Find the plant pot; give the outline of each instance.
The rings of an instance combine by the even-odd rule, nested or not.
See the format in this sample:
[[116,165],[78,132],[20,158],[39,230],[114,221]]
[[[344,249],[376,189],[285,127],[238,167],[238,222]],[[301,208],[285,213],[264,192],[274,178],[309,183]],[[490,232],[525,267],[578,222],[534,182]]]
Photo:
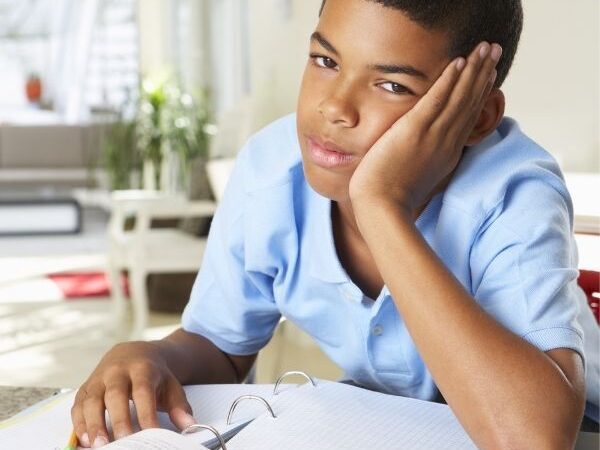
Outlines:
[[189,199],[194,200],[209,200],[213,199],[212,190],[208,178],[206,168],[206,163],[207,161],[205,157],[196,157],[190,161],[186,178],[186,193]]
[[[159,186],[160,180],[160,168],[157,172],[156,166],[151,160],[147,159],[143,161],[142,176],[143,188],[147,190],[157,190],[161,187]],[[157,177],[159,178],[157,181]]]
[[[188,172],[186,178],[187,179],[186,192],[188,199],[193,200],[212,200],[213,198],[211,189],[206,171],[206,159],[202,157],[198,157],[191,160],[187,168]],[[180,225],[180,229],[192,234],[202,236],[207,234],[210,226],[211,219],[206,217],[200,218],[186,218],[181,220]]]
[[38,103],[41,101],[42,91],[42,84],[41,79],[37,76],[29,76],[26,82],[25,88],[27,100],[31,103]]

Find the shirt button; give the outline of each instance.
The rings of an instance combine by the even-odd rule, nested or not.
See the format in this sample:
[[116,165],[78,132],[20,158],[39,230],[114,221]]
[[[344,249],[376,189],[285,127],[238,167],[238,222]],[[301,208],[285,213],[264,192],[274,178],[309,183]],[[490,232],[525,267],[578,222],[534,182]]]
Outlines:
[[378,336],[382,335],[384,330],[382,325],[376,325],[373,329],[372,331],[373,335]]

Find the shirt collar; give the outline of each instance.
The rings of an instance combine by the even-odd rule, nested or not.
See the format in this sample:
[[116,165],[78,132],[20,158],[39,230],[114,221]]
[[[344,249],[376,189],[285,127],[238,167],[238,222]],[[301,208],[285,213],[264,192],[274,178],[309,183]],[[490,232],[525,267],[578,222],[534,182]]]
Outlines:
[[312,276],[323,281],[333,283],[345,283],[350,282],[349,278],[338,259],[334,241],[331,216],[331,200],[315,192],[316,207],[315,210],[316,217],[311,223],[310,235],[311,243],[310,249],[314,252],[311,259],[311,267],[310,272]]
[[[353,284],[339,260],[335,246],[331,214],[332,201],[329,199],[320,195],[310,188],[314,196],[315,204],[315,219],[310,222],[310,235],[311,243],[310,247],[313,252],[311,260],[310,275],[324,282],[340,284]],[[420,230],[431,210],[435,209],[437,203],[441,201],[444,193],[437,193],[426,206],[417,219],[415,224]],[[383,297],[389,297],[391,294],[386,284],[382,290]]]

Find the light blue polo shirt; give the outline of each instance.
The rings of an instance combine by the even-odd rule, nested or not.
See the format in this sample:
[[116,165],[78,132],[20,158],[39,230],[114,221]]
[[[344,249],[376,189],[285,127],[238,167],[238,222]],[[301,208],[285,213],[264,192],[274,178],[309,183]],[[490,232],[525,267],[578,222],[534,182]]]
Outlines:
[[[212,224],[204,258],[182,321],[184,329],[207,337],[224,352],[236,355],[254,354],[266,345],[282,315],[312,336],[324,352],[355,382],[374,390],[428,400],[437,396],[437,389],[386,287],[376,299],[367,298],[348,276],[337,257],[332,231],[331,201],[312,190],[304,176],[294,114],[278,120],[252,137],[237,158],[236,166]],[[572,234],[573,210],[558,166],[551,156],[523,134],[512,119],[505,119],[497,130],[480,144],[467,150],[448,188],[433,198],[415,223],[418,229],[441,260],[487,313],[513,332],[543,351],[567,347],[584,354],[583,331],[577,319],[583,295],[577,287],[577,256]],[[439,316],[439,333],[445,333],[444,317]]]

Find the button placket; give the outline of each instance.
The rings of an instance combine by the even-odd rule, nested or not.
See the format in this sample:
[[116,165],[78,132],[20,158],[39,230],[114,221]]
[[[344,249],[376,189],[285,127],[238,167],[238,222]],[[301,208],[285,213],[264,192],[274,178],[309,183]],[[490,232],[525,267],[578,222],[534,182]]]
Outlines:
[[382,325],[378,324],[372,328],[372,334],[375,336],[380,336],[382,335],[384,331],[384,327]]
[[347,285],[343,285],[339,286],[339,289],[342,294],[346,300],[356,303],[360,303],[362,299],[362,295],[358,295],[358,293],[350,286],[346,284]]

